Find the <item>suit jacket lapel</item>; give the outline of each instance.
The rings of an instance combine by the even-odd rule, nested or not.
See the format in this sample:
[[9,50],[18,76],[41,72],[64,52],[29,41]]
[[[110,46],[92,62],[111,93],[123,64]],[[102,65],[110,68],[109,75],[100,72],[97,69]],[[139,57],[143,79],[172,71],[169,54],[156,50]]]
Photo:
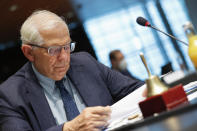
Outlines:
[[[38,82],[38,81],[35,75],[31,66],[31,63],[28,63],[25,76],[28,81],[26,84],[27,92],[27,100],[28,98],[30,102],[33,110],[34,111],[38,121],[42,130],[45,130],[52,126],[56,125],[56,124],[55,120],[51,111],[48,103],[41,86]],[[102,105],[102,103],[100,99],[97,98],[100,96],[96,96],[97,92],[98,91],[94,89],[92,82],[88,80],[88,75],[86,71],[85,73],[84,66],[76,63],[71,62],[70,68],[69,69],[67,73],[68,76],[71,80],[75,87],[78,91],[86,105],[87,106],[93,106]]]
[[34,111],[38,121],[42,130],[45,130],[52,126],[56,125],[55,119],[54,118],[47,101],[43,91],[42,88],[38,82],[36,77],[34,73],[30,63],[28,63],[29,65],[27,67],[26,77],[28,80],[27,84],[26,82],[27,92],[27,97],[29,100]]
[[69,78],[70,78],[75,87],[78,91],[86,105],[87,106],[93,106],[102,105],[101,101],[100,100],[96,95],[96,90],[93,90],[94,88],[92,84],[91,85],[91,81],[88,80],[88,76],[87,72],[84,71],[84,66],[82,65],[75,64],[71,63],[70,69],[68,70],[67,74]]

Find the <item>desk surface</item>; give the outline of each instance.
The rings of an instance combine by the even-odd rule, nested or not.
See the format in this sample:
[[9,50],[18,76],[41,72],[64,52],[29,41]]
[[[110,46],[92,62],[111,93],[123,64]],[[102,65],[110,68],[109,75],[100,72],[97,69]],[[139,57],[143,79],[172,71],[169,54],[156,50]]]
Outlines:
[[190,103],[169,111],[165,112],[162,113],[157,116],[155,116],[149,117],[145,119],[132,124],[126,125],[122,127],[116,129],[116,131],[131,131],[129,130],[136,131],[177,131],[197,131],[197,99],[193,99],[195,100],[190,101]]

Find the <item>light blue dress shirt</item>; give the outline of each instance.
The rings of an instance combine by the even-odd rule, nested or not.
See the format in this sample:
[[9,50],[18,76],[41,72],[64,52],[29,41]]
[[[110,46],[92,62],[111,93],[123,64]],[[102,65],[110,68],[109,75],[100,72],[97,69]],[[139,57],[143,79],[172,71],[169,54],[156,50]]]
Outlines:
[[[44,93],[46,97],[51,110],[54,117],[56,121],[57,125],[64,124],[62,123],[67,122],[67,119],[64,106],[63,103],[59,89],[55,86],[55,81],[39,73],[32,64],[32,67],[35,74],[41,86],[43,87]],[[80,113],[86,107],[85,104],[82,99],[78,92],[68,77],[65,74],[64,79],[64,85],[67,90],[73,98],[76,103],[77,107]]]

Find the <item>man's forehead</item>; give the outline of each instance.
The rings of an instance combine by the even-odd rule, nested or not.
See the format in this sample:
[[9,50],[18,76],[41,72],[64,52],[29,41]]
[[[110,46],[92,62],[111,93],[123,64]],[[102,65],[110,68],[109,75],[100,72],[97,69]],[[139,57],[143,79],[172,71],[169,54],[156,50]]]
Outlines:
[[45,39],[43,45],[44,46],[52,46],[65,45],[70,43],[71,42],[71,38],[70,37],[66,37],[62,39],[57,39],[59,38],[55,39]]
[[41,36],[43,39],[44,43],[51,45],[51,44],[58,45],[62,45],[66,43],[69,43],[71,40],[69,33],[69,32],[65,26],[61,25],[59,26],[57,26],[53,28],[47,29],[43,29],[39,30],[39,32]]

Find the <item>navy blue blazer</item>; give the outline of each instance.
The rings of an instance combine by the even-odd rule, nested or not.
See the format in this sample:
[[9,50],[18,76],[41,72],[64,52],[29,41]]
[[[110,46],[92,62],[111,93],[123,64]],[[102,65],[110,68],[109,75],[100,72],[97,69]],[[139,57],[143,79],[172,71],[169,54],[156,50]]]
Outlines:
[[[62,131],[63,125],[56,125],[56,123],[48,103],[41,86],[38,81],[32,69],[31,63],[28,62],[18,71],[1,85],[0,86],[0,130],[3,131],[58,131]],[[145,83],[138,80],[133,80],[109,68],[98,62],[92,57],[88,53],[82,52],[80,53],[75,53],[71,55],[71,60],[70,67],[67,74],[71,80],[81,96],[87,107],[94,106],[102,106],[111,105],[125,96],[140,86]]]

